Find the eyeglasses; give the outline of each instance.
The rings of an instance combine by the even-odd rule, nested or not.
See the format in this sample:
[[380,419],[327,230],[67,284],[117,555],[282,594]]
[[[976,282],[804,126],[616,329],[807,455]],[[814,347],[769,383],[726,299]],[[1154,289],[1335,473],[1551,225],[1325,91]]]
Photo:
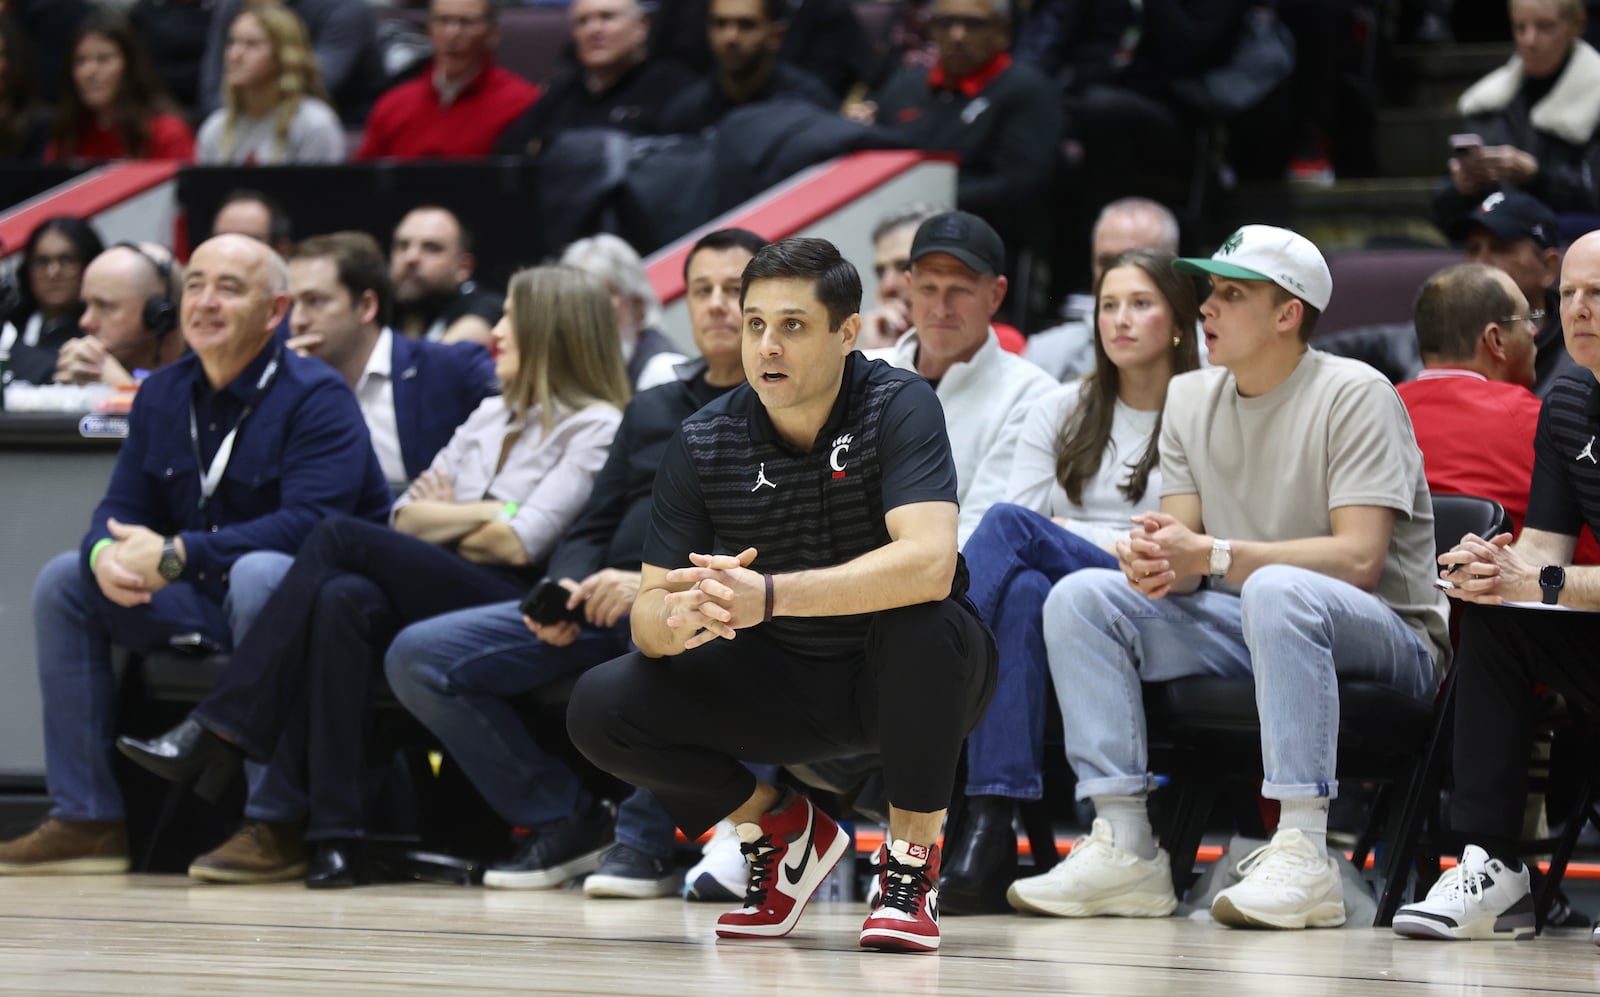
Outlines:
[[489,22],[489,18],[485,16],[478,16],[472,17],[449,15],[429,15],[428,22],[431,27],[441,30],[456,29],[465,30],[482,26]]
[[79,270],[82,266],[82,261],[74,255],[69,254],[55,255],[41,255],[34,256],[31,260],[30,265],[34,270],[47,271],[54,267],[58,267],[64,271],[70,272]]
[[970,34],[976,33],[991,26],[995,19],[975,16],[941,15],[931,18],[928,22],[932,30],[939,33],[948,33],[958,26],[964,29],[965,33]]
[[1525,321],[1536,327],[1541,325],[1547,314],[1544,310],[1533,310],[1527,313],[1509,316],[1495,320],[1498,324],[1507,325],[1521,321]]

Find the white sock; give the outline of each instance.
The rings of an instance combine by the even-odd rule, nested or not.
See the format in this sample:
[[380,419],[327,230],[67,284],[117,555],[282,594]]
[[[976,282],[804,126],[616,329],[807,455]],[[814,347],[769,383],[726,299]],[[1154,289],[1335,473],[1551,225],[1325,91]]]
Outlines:
[[1147,795],[1141,794],[1122,796],[1105,795],[1091,797],[1097,816],[1111,824],[1113,831],[1113,842],[1117,848],[1130,852],[1145,860],[1153,859],[1157,853],[1147,807]]
[[1323,797],[1280,800],[1281,814],[1278,826],[1279,830],[1298,829],[1324,854],[1327,849],[1327,829],[1330,799]]

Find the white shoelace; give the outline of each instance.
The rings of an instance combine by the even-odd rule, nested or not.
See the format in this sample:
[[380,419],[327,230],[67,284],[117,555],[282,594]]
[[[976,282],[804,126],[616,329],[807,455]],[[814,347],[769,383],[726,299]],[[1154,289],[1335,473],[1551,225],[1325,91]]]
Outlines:
[[1435,889],[1443,889],[1443,898],[1460,905],[1461,910],[1466,911],[1469,896],[1473,899],[1482,899],[1484,891],[1484,882],[1487,877],[1486,870],[1481,866],[1475,869],[1469,869],[1463,863],[1443,873]]
[[1285,846],[1276,846],[1270,841],[1251,852],[1236,865],[1236,872],[1242,878],[1254,874],[1260,869],[1259,881],[1270,883],[1281,882],[1290,878],[1294,870],[1308,868],[1313,864],[1306,857],[1293,852]]

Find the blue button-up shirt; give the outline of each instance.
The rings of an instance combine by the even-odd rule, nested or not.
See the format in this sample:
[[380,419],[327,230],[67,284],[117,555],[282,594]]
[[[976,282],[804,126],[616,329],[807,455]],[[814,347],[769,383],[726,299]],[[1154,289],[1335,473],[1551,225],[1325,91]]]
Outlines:
[[[317,521],[343,513],[382,523],[388,514],[389,492],[354,395],[341,377],[321,360],[299,358],[273,338],[234,381],[213,391],[196,356],[189,355],[155,373],[142,384],[130,413],[128,438],[122,447],[107,490],[81,546],[86,571],[88,553],[96,542],[110,535],[105,522],[111,518],[183,538],[186,560],[182,579],[212,600],[222,601],[233,561],[251,551],[274,550],[294,554]],[[201,505],[201,480],[227,434],[239,425],[231,457],[213,496]],[[199,455],[190,434],[191,412],[197,432]],[[262,387],[265,373],[276,359],[277,371]]]

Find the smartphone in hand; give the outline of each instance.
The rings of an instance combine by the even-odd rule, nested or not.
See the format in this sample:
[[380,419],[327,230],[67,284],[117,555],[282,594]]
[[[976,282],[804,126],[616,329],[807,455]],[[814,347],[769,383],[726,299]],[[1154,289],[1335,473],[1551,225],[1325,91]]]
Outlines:
[[566,622],[580,622],[584,619],[581,609],[568,609],[566,604],[572,593],[553,578],[545,578],[538,583],[520,603],[520,612],[539,625],[550,626]]

